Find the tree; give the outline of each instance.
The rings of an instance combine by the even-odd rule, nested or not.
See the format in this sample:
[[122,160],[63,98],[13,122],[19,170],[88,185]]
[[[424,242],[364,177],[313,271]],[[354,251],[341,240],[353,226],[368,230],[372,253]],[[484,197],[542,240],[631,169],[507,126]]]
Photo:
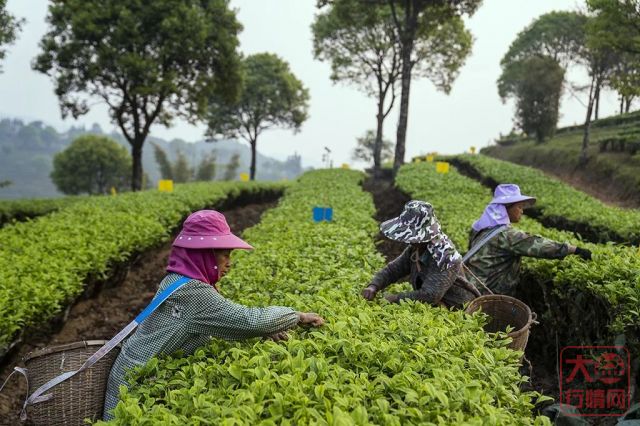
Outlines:
[[210,181],[215,179],[216,167],[216,158],[215,151],[210,154],[203,156],[195,174],[195,181]]
[[[383,125],[395,102],[397,82],[400,76],[400,47],[395,35],[395,27],[390,9],[387,5],[377,6],[373,5],[365,6],[351,0],[337,0],[323,13],[317,15],[312,27],[314,46],[314,55],[317,59],[330,61],[332,69],[331,80],[342,81],[355,85],[368,95],[377,98],[376,131],[371,152],[367,149],[368,156],[372,153],[374,170],[379,170],[381,163],[381,152],[383,148]],[[387,95],[391,96],[387,103]]]
[[542,56],[533,56],[511,64],[503,73],[499,82],[499,91],[503,101],[508,97],[516,98],[516,124],[524,132],[529,135],[534,135],[539,144],[555,133],[559,115],[559,104],[562,92],[565,71],[554,58]]
[[159,167],[160,171],[161,178],[167,180],[173,180],[173,167],[166,153],[158,144],[152,143],[154,149],[154,153],[155,159]]
[[640,78],[638,71],[640,64],[640,13],[640,5],[637,0],[588,0],[587,4],[594,17],[590,20],[588,28],[588,41],[592,47],[600,49],[608,49],[614,51],[617,56],[617,60],[613,67],[608,85],[618,92],[621,98],[620,112],[628,112],[633,98],[640,95]]
[[111,187],[121,190],[130,184],[131,158],[126,149],[110,138],[102,136],[88,134],[76,138],[67,149],[55,155],[53,163],[53,170],[51,174],[51,179],[60,191],[66,194],[76,195],[81,193],[96,194],[107,194]]
[[182,151],[178,150],[176,162],[172,163],[169,159],[167,153],[158,145],[152,142],[155,152],[154,152],[156,161],[160,169],[161,179],[171,179],[178,183],[182,183],[192,181],[209,181],[215,179],[216,162],[215,151],[208,155],[203,156],[197,168],[193,168],[189,163],[186,157]]
[[[400,109],[396,137],[396,144],[394,160],[394,174],[404,162],[406,135],[408,120],[410,85],[413,74],[430,79],[438,88],[448,94],[459,70],[470,52],[472,41],[471,34],[465,29],[462,15],[474,15],[482,0],[373,0],[379,4],[388,4],[391,9],[395,30],[396,38],[400,46],[401,76],[401,88]],[[358,0],[363,7],[371,7],[372,0]]]
[[[24,21],[23,19],[17,19],[12,15],[6,11],[6,6],[7,0],[0,0],[0,61],[6,56],[6,49],[3,48],[3,45],[7,45],[13,43],[15,40],[20,28]],[[2,69],[0,65],[0,72]]]
[[590,11],[595,14],[596,18],[590,31],[594,35],[593,40],[597,40],[600,44],[612,47],[615,50],[635,55],[640,55],[640,5],[638,0],[587,0],[587,5]]
[[632,101],[640,95],[640,56],[632,54],[621,52],[621,56],[614,68],[609,79],[608,83],[611,88],[617,91],[620,97],[620,114],[629,112]]
[[[353,151],[352,158],[354,160],[360,160],[366,162],[371,162],[374,158],[377,141],[377,134],[372,130],[367,130],[365,134],[361,137],[357,138],[357,144]],[[383,139],[381,149],[379,154],[381,162],[390,162],[393,158],[393,145],[391,141]]]
[[296,133],[308,116],[308,106],[309,96],[308,91],[289,69],[289,64],[274,54],[262,53],[249,56],[243,61],[244,81],[239,101],[231,105],[214,95],[210,100],[207,135],[213,140],[221,138],[243,138],[250,144],[252,153],[250,169],[250,179],[255,180],[257,139],[264,130],[274,127],[293,129]]
[[208,98],[215,95],[222,102],[236,101],[240,87],[240,76],[237,34],[241,29],[234,12],[229,9],[228,0],[173,0],[153,1],[131,0],[52,0],[47,19],[50,28],[40,42],[41,50],[33,66],[35,70],[48,74],[53,78],[63,117],[70,115],[77,117],[89,111],[89,99],[99,99],[107,104],[112,120],[116,123],[131,146],[133,162],[131,183],[134,190],[141,189],[143,172],[141,159],[143,146],[153,123],[169,126],[176,116],[192,123],[202,118],[205,112]]
[[194,171],[190,165],[186,157],[182,151],[178,150],[177,154],[177,158],[173,166],[173,178],[176,183],[185,183],[193,180]]
[[0,181],[0,188],[6,187],[11,185],[12,183],[12,181],[8,180],[4,180]]
[[582,148],[580,156],[580,163],[586,162],[591,120],[594,112],[598,107],[601,87],[605,84],[613,68],[615,57],[610,49],[600,48],[589,42],[588,28],[592,18],[578,12],[552,12],[539,17],[522,31],[518,35],[501,61],[503,74],[508,73],[512,65],[533,56],[548,56],[555,60],[565,69],[576,66],[585,67],[590,79],[589,85],[575,86],[577,90],[588,91]]
[[238,170],[240,166],[240,156],[238,153],[234,153],[229,162],[226,166],[223,178],[224,181],[228,181],[235,180],[238,174]]

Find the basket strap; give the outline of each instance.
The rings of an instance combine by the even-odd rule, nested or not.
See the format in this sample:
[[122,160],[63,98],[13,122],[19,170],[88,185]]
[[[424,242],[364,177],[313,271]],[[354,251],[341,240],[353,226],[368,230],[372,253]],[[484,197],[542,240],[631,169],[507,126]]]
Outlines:
[[[0,388],[0,392],[2,391],[10,379],[15,373],[19,373],[23,375],[24,376],[27,383],[27,390],[29,386],[28,371],[27,369],[15,366],[14,369],[9,375],[4,382]],[[20,417],[22,421],[26,420],[26,413],[22,412]]]
[[153,312],[172,294],[191,279],[187,277],[182,277],[165,289],[156,297],[151,302],[140,314],[115,336],[88,358],[82,366],[78,370],[66,372],[54,378],[41,386],[32,393],[25,401],[21,415],[26,419],[26,409],[28,405],[46,401],[52,398],[54,394],[43,394],[52,388],[79,373],[91,367],[121,342],[143,321]]
[[0,388],[0,392],[2,391],[10,379],[15,373],[19,373],[23,375],[25,378],[27,382],[27,388],[28,386],[28,377],[27,373],[28,373],[26,369],[19,367],[15,366],[13,371],[9,374]]
[[476,244],[463,256],[462,261],[464,263],[472,257],[479,250],[488,242],[498,234],[508,227],[507,225],[503,225],[494,229],[479,242]]

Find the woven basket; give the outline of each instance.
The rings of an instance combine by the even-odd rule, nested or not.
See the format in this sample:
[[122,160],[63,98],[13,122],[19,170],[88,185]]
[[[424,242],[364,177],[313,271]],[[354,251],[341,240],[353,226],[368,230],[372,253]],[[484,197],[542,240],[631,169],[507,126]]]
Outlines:
[[[113,349],[92,367],[57,385],[48,392],[53,394],[53,398],[47,401],[28,406],[28,417],[33,425],[40,425],[85,425],[84,419],[88,418],[94,421],[102,418],[103,407],[107,382],[112,365],[119,351]],[[91,340],[44,348],[27,355],[24,360],[29,375],[29,394],[50,380],[65,372],[79,369],[90,356],[107,342],[102,340]]]
[[530,308],[524,303],[519,300],[509,296],[493,294],[481,296],[470,302],[465,311],[470,314],[476,311],[480,310],[490,317],[490,321],[484,327],[485,331],[493,333],[501,331],[505,331],[508,326],[512,326],[514,330],[507,335],[513,339],[509,346],[512,349],[524,351],[526,347],[530,331],[531,324],[537,324],[537,314],[531,312]]

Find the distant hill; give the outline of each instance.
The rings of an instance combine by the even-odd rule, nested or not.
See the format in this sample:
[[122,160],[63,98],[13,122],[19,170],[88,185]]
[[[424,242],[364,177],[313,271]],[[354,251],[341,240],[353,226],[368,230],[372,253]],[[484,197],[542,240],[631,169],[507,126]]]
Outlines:
[[518,135],[508,135],[496,140],[496,144],[482,149],[483,154],[520,164],[535,167],[564,180],[576,187],[603,200],[627,207],[640,207],[640,111],[608,117],[593,122],[590,133],[590,144],[588,148],[589,159],[586,165],[580,166],[578,161],[583,137],[583,126],[572,126],[558,129],[554,137],[542,143],[536,143],[533,139]]
[[[130,146],[121,134],[116,133],[106,134],[97,124],[89,129],[82,127],[72,127],[65,132],[60,132],[40,121],[35,121],[28,124],[18,119],[1,119],[0,124],[0,182],[8,180],[12,183],[5,187],[0,187],[0,198],[38,198],[62,196],[51,181],[49,176],[52,170],[54,154],[64,150],[77,136],[88,133],[108,135],[130,150]],[[159,169],[154,156],[154,150],[151,141],[166,151],[172,162],[176,159],[178,151],[182,151],[193,167],[198,164],[202,156],[215,151],[217,167],[216,179],[221,177],[233,154],[240,153],[240,165],[239,172],[248,172],[250,161],[250,149],[248,145],[230,140],[226,140],[212,143],[201,141],[192,143],[177,139],[168,141],[150,136],[145,143],[143,151],[143,169],[153,187],[160,178]],[[258,153],[256,178],[262,180],[294,179],[303,172],[300,157],[295,155],[283,162]]]

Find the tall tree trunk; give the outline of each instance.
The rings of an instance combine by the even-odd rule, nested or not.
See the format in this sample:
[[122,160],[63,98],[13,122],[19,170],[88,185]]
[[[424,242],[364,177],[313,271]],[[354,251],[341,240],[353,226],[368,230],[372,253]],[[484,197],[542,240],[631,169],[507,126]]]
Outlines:
[[383,134],[384,112],[384,95],[381,93],[379,96],[378,105],[377,120],[376,139],[375,139],[373,156],[374,164],[374,175],[380,170],[381,166],[381,155]]
[[404,162],[406,134],[407,130],[409,107],[409,101],[411,78],[412,65],[411,60],[411,56],[413,49],[413,36],[405,38],[402,45],[402,64],[401,87],[400,113],[397,128],[395,153],[393,170],[395,175],[400,167]]
[[602,85],[600,81],[598,81],[596,85],[595,96],[595,115],[594,119],[598,121],[599,116],[599,112],[600,96],[601,85]]
[[593,110],[595,99],[595,77],[592,77],[590,88],[588,105],[587,108],[586,118],[584,126],[584,130],[582,146],[579,161],[579,165],[585,165],[587,161],[588,157],[587,148],[588,150],[590,131],[591,117]]
[[131,183],[132,191],[138,191],[142,189],[142,178],[143,174],[142,157],[142,150],[144,139],[140,137],[132,141],[132,157],[133,161],[132,174],[132,181]]
[[630,111],[630,107],[632,102],[632,98],[633,97],[629,96],[625,98],[625,113],[629,113]]
[[622,114],[624,112],[625,98],[622,94],[620,97],[620,114]]
[[251,149],[251,155],[250,174],[250,179],[251,181],[255,180],[256,164],[256,154],[257,136],[256,139],[254,139],[250,141]]

